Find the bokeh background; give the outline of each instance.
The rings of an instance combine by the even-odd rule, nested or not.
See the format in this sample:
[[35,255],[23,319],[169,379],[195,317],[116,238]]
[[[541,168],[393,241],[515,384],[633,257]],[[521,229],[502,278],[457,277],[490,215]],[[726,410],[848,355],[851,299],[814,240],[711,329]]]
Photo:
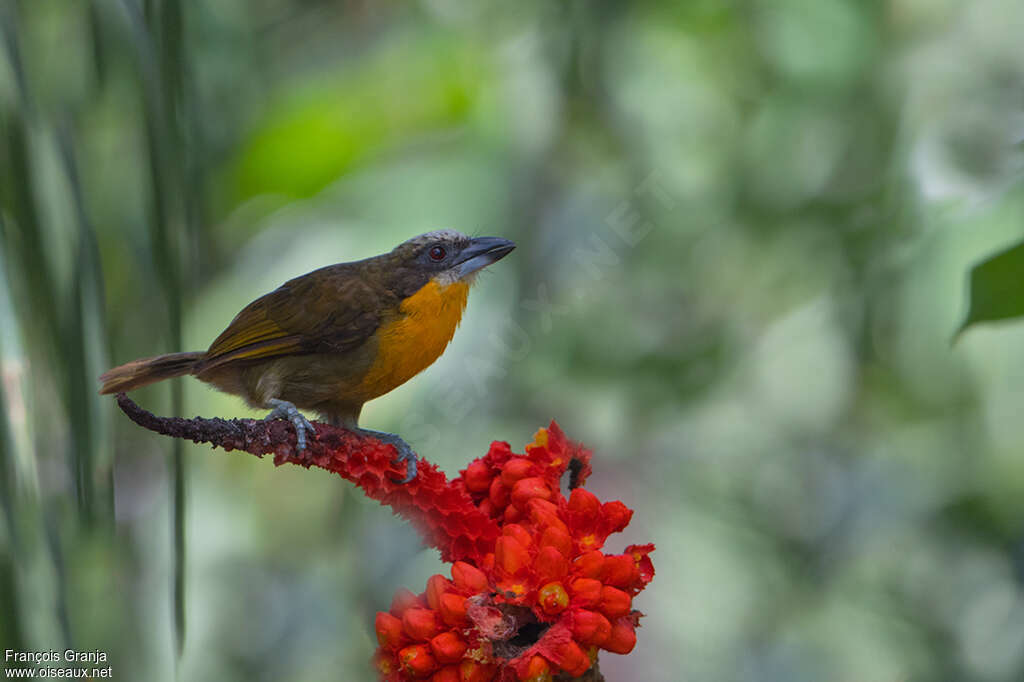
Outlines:
[[[364,426],[398,432],[452,475],[496,438],[519,448],[551,418],[596,450],[592,491],[636,508],[634,522],[610,547],[654,540],[657,578],[636,603],[647,615],[634,653],[601,658],[608,680],[799,682],[1020,681],[1024,670],[1024,326],[1011,323],[973,329],[950,344],[965,309],[968,267],[1024,235],[1024,5],[1016,0],[691,0],[516,2],[317,0],[1,0],[0,5],[0,450],[0,649],[104,649],[119,680],[371,680],[372,618],[400,585],[418,589],[442,565],[410,529],[332,475],[172,442],[136,428],[96,391],[100,371],[138,356],[205,348],[243,304],[317,266],[381,253],[410,236],[443,226],[513,238],[520,248],[480,279],[455,342],[435,367],[364,410]],[[160,414],[257,416],[238,400],[183,379],[132,396]]]

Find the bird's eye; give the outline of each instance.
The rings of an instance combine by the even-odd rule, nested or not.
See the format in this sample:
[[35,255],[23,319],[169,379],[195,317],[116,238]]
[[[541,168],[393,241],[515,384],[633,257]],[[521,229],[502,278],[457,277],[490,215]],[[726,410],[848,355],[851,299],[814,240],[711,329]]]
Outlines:
[[433,246],[428,253],[429,257],[434,261],[442,261],[448,253],[445,248],[441,246]]

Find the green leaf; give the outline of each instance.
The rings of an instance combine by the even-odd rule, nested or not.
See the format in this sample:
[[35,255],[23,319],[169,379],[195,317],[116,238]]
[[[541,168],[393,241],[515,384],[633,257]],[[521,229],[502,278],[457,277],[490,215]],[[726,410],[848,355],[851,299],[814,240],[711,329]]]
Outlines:
[[967,316],[957,331],[954,340],[969,327],[977,323],[1007,319],[1024,316],[1024,241],[981,262],[973,267],[970,274],[970,301]]

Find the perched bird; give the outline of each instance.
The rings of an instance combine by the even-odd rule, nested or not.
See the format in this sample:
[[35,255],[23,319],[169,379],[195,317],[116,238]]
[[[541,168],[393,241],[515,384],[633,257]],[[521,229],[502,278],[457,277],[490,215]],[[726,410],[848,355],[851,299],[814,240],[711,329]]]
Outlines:
[[252,407],[273,409],[266,419],[287,418],[296,429],[298,449],[305,449],[307,433],[315,437],[315,430],[298,409],[317,411],[330,424],[363,433],[394,445],[407,465],[406,483],[415,476],[416,458],[410,447],[397,435],[358,428],[358,420],[363,404],[396,388],[432,364],[449,344],[466,306],[469,288],[479,270],[503,258],[516,247],[512,241],[495,237],[470,237],[450,229],[415,236],[385,254],[358,261],[331,265],[295,278],[246,306],[204,352],[183,352],[136,360],[107,371],[100,377],[102,394],[125,392],[172,376],[191,375],[223,391],[243,397]]

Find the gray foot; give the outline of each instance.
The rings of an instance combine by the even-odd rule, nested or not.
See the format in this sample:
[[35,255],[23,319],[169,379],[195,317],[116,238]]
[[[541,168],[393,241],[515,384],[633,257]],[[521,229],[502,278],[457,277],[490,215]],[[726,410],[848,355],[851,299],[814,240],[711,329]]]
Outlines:
[[296,433],[297,447],[299,451],[305,450],[307,443],[307,432],[315,439],[316,435],[314,427],[299,411],[294,404],[284,400],[276,399],[271,399],[267,402],[273,406],[273,411],[263,420],[286,419],[293,425]]
[[394,446],[398,452],[397,457],[393,460],[395,464],[406,463],[406,476],[397,482],[404,484],[413,480],[417,474],[417,456],[408,444],[400,437],[395,434],[359,428],[355,430],[359,433],[373,438],[380,441]]

